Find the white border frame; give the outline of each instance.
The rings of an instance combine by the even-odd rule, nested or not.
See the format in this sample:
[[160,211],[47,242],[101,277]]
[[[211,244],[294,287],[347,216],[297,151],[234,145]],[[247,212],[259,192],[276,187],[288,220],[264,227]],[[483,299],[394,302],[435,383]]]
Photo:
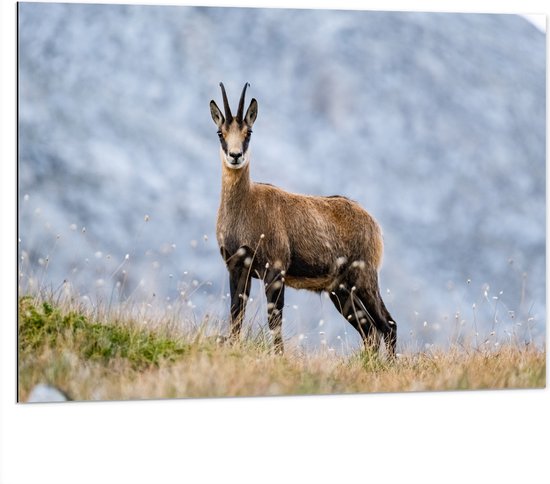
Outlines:
[[[0,8],[0,45],[2,56],[0,194],[2,217],[0,333],[0,482],[4,484],[153,483],[191,482],[196,483],[352,483],[359,482],[396,483],[550,483],[548,452],[550,437],[550,390],[462,392],[349,396],[215,399],[32,405],[16,405],[15,319],[16,315],[15,272],[15,183],[16,131],[15,104],[16,58],[15,3],[4,1]],[[541,1],[431,0],[399,1],[362,1],[360,9],[548,14],[550,3]],[[351,0],[309,1],[233,1],[161,2],[167,4],[358,9],[357,3]],[[121,1],[116,3],[161,4],[154,1]]]

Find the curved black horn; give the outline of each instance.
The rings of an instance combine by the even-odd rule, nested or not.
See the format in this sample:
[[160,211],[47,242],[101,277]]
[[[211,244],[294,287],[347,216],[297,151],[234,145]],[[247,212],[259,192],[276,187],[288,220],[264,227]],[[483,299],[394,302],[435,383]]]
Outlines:
[[230,123],[232,121],[233,117],[230,108],[226,92],[224,86],[222,82],[220,82],[220,85],[222,92],[223,101],[226,120],[226,123]]
[[246,82],[243,89],[239,103],[238,108],[237,115],[236,117],[238,122],[241,123],[243,120],[244,103],[246,90],[250,83]]

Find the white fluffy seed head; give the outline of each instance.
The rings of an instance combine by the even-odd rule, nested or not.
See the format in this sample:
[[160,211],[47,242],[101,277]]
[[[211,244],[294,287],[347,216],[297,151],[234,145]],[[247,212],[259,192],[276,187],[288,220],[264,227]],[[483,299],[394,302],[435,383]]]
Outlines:
[[339,267],[346,263],[347,259],[348,258],[341,256],[343,257],[338,257],[336,260],[336,265]]

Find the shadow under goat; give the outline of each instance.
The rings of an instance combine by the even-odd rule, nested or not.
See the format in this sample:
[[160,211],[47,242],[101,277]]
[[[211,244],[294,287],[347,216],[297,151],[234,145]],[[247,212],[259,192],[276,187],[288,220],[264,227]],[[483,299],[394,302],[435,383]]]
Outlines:
[[267,299],[268,324],[273,336],[276,353],[283,353],[282,320],[285,286],[319,292],[327,291],[336,308],[360,334],[367,348],[378,350],[382,334],[388,353],[394,357],[396,348],[396,324],[386,308],[379,291],[378,272],[382,260],[383,242],[380,227],[373,217],[357,203],[342,196],[309,196],[290,193],[271,185],[251,182],[249,168],[249,144],[258,109],[257,99],[252,99],[245,115],[244,105],[248,82],[243,87],[236,115],[232,115],[223,83],[220,83],[224,108],[223,115],[214,100],[210,101],[211,116],[218,129],[222,167],[222,189],[217,221],[217,241],[229,272],[231,304],[231,323],[230,336],[233,340],[239,336],[253,277],[263,281]]

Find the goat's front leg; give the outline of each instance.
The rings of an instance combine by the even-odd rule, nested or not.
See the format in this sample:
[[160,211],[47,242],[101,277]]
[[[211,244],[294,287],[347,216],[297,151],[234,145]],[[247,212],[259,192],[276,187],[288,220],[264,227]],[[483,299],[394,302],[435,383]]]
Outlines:
[[265,277],[265,290],[267,302],[268,318],[268,325],[271,332],[273,334],[274,348],[276,354],[282,354],[284,351],[284,347],[282,335],[282,318],[284,303],[284,278],[280,271],[268,271]]
[[238,338],[240,334],[245,312],[246,304],[249,297],[251,284],[249,268],[245,267],[239,263],[237,266],[230,269],[229,272],[230,286],[231,308],[230,339],[234,340]]

